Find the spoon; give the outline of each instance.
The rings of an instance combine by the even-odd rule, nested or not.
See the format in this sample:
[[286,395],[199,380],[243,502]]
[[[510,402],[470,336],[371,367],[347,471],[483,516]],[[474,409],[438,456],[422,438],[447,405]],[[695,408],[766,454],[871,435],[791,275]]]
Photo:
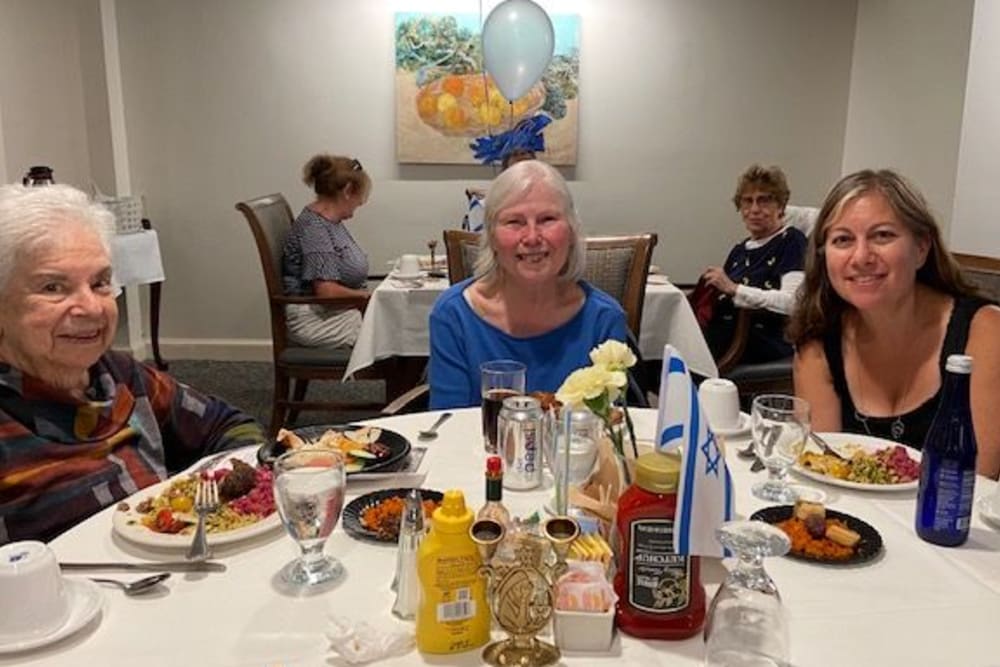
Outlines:
[[438,436],[437,429],[453,414],[449,412],[444,412],[432,426],[429,430],[423,430],[418,433],[418,439],[422,441],[429,441],[434,439]]
[[126,595],[131,596],[143,594],[171,576],[171,573],[161,573],[142,578],[131,582],[125,582],[113,579],[99,578],[91,578],[91,580],[99,583],[110,584],[119,587]]

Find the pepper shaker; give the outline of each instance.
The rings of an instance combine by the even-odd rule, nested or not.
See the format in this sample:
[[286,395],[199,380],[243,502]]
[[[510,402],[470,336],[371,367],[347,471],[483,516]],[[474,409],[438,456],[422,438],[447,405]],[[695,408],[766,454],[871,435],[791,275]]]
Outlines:
[[424,516],[422,500],[418,490],[414,489],[407,495],[406,503],[401,520],[398,547],[396,573],[394,581],[396,597],[392,610],[393,614],[404,619],[411,619],[415,617],[419,603],[420,585],[417,570],[417,553],[424,534]]

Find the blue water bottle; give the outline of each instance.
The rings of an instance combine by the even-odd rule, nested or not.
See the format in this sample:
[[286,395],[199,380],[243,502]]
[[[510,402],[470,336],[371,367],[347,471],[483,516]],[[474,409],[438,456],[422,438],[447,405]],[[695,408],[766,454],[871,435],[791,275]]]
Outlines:
[[926,541],[943,546],[959,546],[967,540],[969,531],[974,491],[977,448],[970,406],[970,378],[972,358],[965,355],[950,355],[947,360],[941,402],[924,442],[916,509],[915,528],[919,537]]

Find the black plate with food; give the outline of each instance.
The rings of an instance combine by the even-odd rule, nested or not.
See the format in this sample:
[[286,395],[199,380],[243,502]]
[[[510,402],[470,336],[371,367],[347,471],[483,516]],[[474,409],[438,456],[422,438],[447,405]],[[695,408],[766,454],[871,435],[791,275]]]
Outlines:
[[[342,519],[344,528],[349,535],[360,540],[384,543],[397,543],[402,510],[405,506],[405,499],[411,489],[397,488],[377,491],[360,496],[349,503],[343,510]],[[425,522],[430,522],[430,514],[443,498],[442,492],[425,489],[419,489],[425,510]]]
[[391,430],[354,424],[305,426],[288,431],[281,429],[277,438],[262,445],[258,451],[258,459],[262,464],[271,465],[280,456],[293,448],[304,446],[315,446],[343,453],[346,458],[345,468],[348,475],[368,473],[387,470],[402,462],[410,452],[411,444],[404,436]]
[[[834,519],[840,521],[849,529],[861,536],[851,554],[845,558],[836,558],[818,553],[821,549],[808,553],[803,550],[795,550],[796,536],[789,534],[794,548],[786,554],[789,558],[830,565],[855,565],[869,561],[877,557],[883,550],[882,536],[869,524],[851,515],[829,509],[825,510],[826,519]],[[779,527],[781,523],[793,518],[795,507],[788,505],[764,508],[750,515],[750,520],[760,520]]]

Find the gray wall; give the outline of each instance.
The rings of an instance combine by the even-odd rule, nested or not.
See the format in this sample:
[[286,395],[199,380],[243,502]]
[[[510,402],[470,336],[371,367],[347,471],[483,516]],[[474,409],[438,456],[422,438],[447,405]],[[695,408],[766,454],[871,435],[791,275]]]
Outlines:
[[[330,150],[359,156],[376,181],[371,199],[350,224],[376,270],[399,253],[416,251],[460,219],[466,185],[485,184],[491,173],[485,168],[399,166],[394,157],[392,16],[396,10],[475,9],[474,3],[404,3],[315,0],[151,0],[117,3],[126,118],[133,191],[143,193],[160,234],[166,271],[163,335],[175,343],[267,339],[268,329],[263,288],[250,234],[232,206],[237,200],[281,190],[297,210],[310,195],[297,179],[302,163],[316,151]],[[582,16],[580,156],[572,184],[586,227],[595,232],[657,231],[661,239],[655,260],[675,281],[693,280],[706,264],[719,262],[742,230],[729,201],[737,174],[753,160],[781,164],[788,172],[795,202],[815,202],[841,170],[856,4],[837,0],[682,1],[630,0],[614,3],[592,1],[541,3],[551,12],[574,11]]]
[[964,95],[974,0],[860,0],[851,79],[843,167],[844,174],[865,167],[893,167],[917,183],[946,229],[951,218],[962,121]]

